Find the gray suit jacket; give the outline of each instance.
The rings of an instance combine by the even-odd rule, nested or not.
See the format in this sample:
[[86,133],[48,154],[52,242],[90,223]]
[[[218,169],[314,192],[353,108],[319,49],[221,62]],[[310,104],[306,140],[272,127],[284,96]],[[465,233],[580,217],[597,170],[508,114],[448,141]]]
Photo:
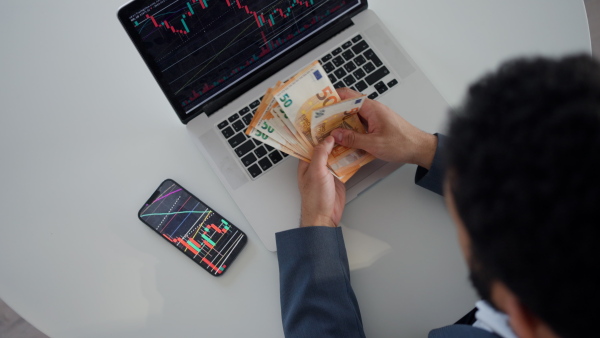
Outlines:
[[[350,282],[350,275],[344,240],[340,228],[322,227],[318,226],[293,229],[276,234],[280,275],[280,297],[283,327],[286,337],[365,337],[359,306]],[[418,168],[415,178],[417,184],[441,195],[444,172],[442,156],[445,139],[443,135],[438,135],[438,146],[431,169]],[[465,325],[452,325],[430,331],[429,338],[471,337],[478,338],[498,337],[498,336],[478,328]]]

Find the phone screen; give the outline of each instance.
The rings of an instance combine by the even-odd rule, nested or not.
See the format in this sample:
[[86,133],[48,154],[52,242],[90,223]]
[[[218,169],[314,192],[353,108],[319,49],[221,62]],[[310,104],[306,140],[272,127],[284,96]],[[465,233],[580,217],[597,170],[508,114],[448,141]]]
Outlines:
[[139,212],[137,217],[210,273],[216,276],[223,274],[247,242],[247,238],[245,234],[178,184],[172,180],[168,179],[163,182]]

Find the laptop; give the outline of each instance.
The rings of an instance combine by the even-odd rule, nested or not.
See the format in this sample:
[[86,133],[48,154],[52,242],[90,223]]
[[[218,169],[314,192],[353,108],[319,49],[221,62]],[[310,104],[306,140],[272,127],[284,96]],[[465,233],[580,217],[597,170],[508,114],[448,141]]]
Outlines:
[[[422,129],[433,129],[428,113],[447,110],[447,103],[404,49],[394,38],[364,0],[134,0],[118,10],[118,18],[147,65],[179,118],[186,126],[190,136],[234,200],[266,248],[276,252],[275,233],[297,227],[300,216],[300,197],[297,185],[297,160],[244,135],[264,92],[278,81],[287,79],[315,60],[319,60],[335,87],[349,87],[385,104]],[[398,168],[401,164],[376,160],[365,166],[346,183],[348,203]]]

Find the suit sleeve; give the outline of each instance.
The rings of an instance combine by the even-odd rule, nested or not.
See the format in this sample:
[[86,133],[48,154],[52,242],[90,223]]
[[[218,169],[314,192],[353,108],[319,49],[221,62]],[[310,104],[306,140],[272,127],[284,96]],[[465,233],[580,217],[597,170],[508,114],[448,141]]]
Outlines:
[[[365,337],[362,321],[356,297],[351,287],[347,255],[341,228],[335,228],[315,226],[288,230],[276,234],[277,251],[280,277],[280,297],[283,328],[286,337]],[[414,183],[442,195],[444,172],[443,149],[446,138],[442,135],[436,134],[438,138],[437,149],[430,170],[418,167]]]
[[447,139],[444,135],[438,134],[436,133],[438,140],[436,151],[431,167],[429,170],[419,166],[417,169],[415,177],[415,183],[420,186],[438,194],[443,196],[443,185],[445,172],[444,149]]
[[286,337],[364,337],[361,315],[355,295],[350,284],[349,267],[341,228],[316,226],[293,229],[275,234],[276,238],[280,277],[280,296],[283,327]]

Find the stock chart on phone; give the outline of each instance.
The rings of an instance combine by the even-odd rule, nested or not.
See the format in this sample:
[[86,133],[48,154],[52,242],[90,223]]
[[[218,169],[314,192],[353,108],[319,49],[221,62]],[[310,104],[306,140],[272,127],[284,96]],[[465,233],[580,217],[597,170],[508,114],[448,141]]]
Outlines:
[[184,110],[188,112],[211,97],[217,94],[254,71],[269,60],[284,52],[329,21],[358,5],[358,0],[258,0],[254,1],[242,0],[189,0],[185,1],[157,0],[150,2],[130,15],[129,19],[157,67],[164,83],[168,83],[168,89]]
[[219,275],[224,272],[243,247],[246,241],[245,234],[238,229],[171,180],[167,180],[160,186],[152,199],[140,211],[139,216],[142,221],[203,267],[213,275]]

